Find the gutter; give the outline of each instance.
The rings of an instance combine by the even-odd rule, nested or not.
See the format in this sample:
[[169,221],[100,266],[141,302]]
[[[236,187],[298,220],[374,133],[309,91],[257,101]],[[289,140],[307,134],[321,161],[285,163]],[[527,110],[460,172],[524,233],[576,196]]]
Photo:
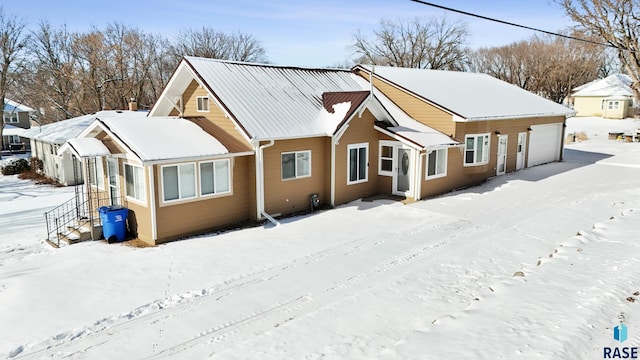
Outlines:
[[263,153],[264,149],[272,146],[275,144],[275,140],[270,140],[269,143],[263,145],[259,145],[259,141],[257,141],[255,149],[256,155],[256,196],[257,206],[256,210],[257,214],[257,218],[259,219],[264,217],[277,227],[281,224],[271,216],[267,214],[264,208],[264,164],[263,160],[264,156]]

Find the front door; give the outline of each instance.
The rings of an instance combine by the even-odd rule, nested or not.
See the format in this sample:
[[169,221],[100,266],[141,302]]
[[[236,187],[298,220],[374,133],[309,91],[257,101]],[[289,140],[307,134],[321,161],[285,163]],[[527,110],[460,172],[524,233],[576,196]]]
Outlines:
[[522,132],[518,134],[517,154],[516,163],[516,170],[520,170],[525,168],[525,160],[526,138],[527,134],[526,132]]
[[411,150],[399,147],[398,146],[396,153],[396,159],[395,164],[396,166],[394,180],[394,195],[407,196],[410,192],[411,188],[410,183],[411,175]]
[[497,163],[496,171],[497,175],[501,175],[505,174],[506,170],[507,149],[507,145],[508,135],[500,135],[498,139]]
[[112,205],[120,205],[120,193],[118,179],[119,178],[118,163],[117,159],[107,158],[107,167],[109,187],[110,200]]

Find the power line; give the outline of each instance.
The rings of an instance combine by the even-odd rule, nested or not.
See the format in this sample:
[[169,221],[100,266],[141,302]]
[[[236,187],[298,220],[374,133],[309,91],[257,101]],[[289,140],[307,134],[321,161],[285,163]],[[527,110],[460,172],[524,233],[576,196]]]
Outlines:
[[[426,1],[418,0],[409,0],[411,1],[425,5],[461,14],[507,25],[543,33],[564,38],[588,43],[603,46],[617,49],[621,49],[620,47],[610,44],[589,40],[561,34],[527,26],[514,23],[498,19],[488,17],[477,14],[455,9],[432,3]],[[627,48],[622,50],[628,50]]]

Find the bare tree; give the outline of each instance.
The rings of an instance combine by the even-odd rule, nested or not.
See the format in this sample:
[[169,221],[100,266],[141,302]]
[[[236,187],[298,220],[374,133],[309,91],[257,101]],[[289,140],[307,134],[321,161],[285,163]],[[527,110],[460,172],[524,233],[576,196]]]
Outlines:
[[585,33],[599,38],[608,44],[618,48],[618,58],[623,68],[633,80],[632,87],[636,101],[640,101],[640,46],[639,41],[640,29],[638,25],[640,18],[640,0],[557,0],[564,8],[566,13]]
[[227,60],[254,62],[266,62],[266,50],[262,43],[253,35],[238,32],[229,34],[217,31],[207,27],[203,27],[200,29],[187,29],[180,32],[172,47],[171,52],[176,63],[184,56],[195,56]]
[[[13,15],[9,15],[5,14],[3,8],[0,6],[0,102],[2,108],[2,112],[4,112],[5,99],[9,89],[16,80],[14,76],[22,65],[24,60],[23,51],[30,37],[24,31],[26,23],[22,20]],[[0,150],[4,147],[2,134],[4,129],[4,116],[0,124]]]
[[373,31],[373,37],[368,37],[360,32],[355,33],[355,53],[359,55],[361,62],[400,67],[457,70],[462,70],[467,60],[466,42],[469,36],[466,24],[457,21],[451,22],[445,18],[439,18],[425,19],[415,18],[411,20],[401,20],[395,21],[381,20],[379,28]]
[[470,54],[469,71],[483,72],[559,103],[569,96],[572,89],[577,86],[597,78],[599,71],[605,67],[606,57],[598,46],[558,37],[546,36],[533,36],[529,40],[521,41],[504,46],[491,48],[482,48]]

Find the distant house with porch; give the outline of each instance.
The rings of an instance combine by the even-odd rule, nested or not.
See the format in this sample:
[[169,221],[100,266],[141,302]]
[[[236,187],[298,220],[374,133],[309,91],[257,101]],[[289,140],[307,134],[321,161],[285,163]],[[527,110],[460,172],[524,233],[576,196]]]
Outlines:
[[577,113],[577,117],[596,116],[612,119],[622,119],[633,115],[634,101],[634,94],[630,86],[632,82],[631,78],[627,75],[621,74],[614,74],[602,79],[596,80],[575,88],[571,97],[573,101],[574,109]]
[[30,149],[29,141],[23,137],[23,132],[31,127],[32,116],[35,112],[35,110],[29,107],[11,100],[5,99],[3,111],[3,116],[4,128],[2,132],[3,142],[3,146],[2,150],[9,151],[17,151],[22,152],[29,151]]
[[406,69],[356,67],[352,70],[314,69],[234,62],[185,56],[147,117],[126,115],[98,119],[77,137],[66,142],[57,153],[69,152],[82,160],[84,170],[90,179],[82,193],[91,210],[102,204],[123,204],[130,209],[130,231],[141,240],[153,245],[250,220],[266,219],[275,223],[278,216],[314,209],[319,205],[334,206],[377,194],[396,195],[414,201],[519,169],[561,159],[564,118],[574,113],[567,108],[486,75]]

